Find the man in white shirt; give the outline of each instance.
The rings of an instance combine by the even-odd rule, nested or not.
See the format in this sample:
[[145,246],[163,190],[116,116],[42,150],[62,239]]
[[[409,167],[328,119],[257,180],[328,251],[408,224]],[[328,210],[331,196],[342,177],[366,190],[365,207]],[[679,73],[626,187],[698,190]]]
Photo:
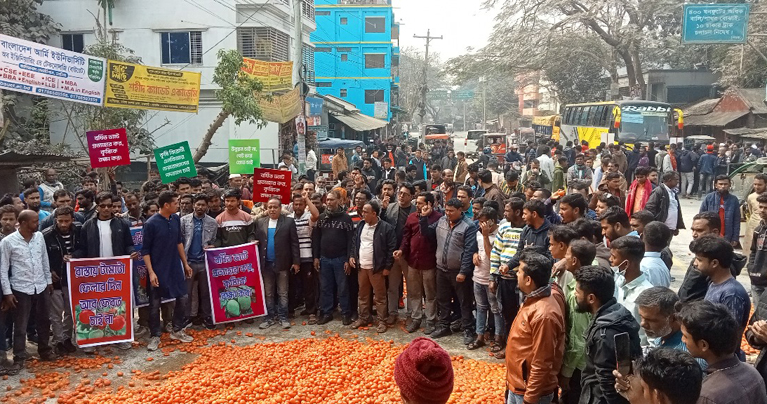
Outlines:
[[308,178],[312,181],[314,181],[317,167],[317,163],[318,161],[315,152],[310,148],[307,149],[305,164],[306,164],[306,173]]
[[373,291],[373,299],[376,309],[378,319],[377,332],[382,333],[387,330],[386,319],[387,313],[387,296],[386,281],[384,277],[388,276],[394,262],[393,254],[396,247],[396,240],[394,227],[379,218],[381,211],[380,205],[375,201],[370,201],[364,205],[362,211],[364,222],[357,226],[352,244],[352,249],[349,261],[350,266],[358,270],[359,293],[358,298],[358,318],[350,327],[354,329],[369,325],[371,321],[371,316],[369,304],[371,287]]
[[286,167],[291,171],[294,178],[297,178],[298,172],[297,168],[295,166],[292,162],[292,156],[287,153],[283,155],[282,160],[278,165],[277,169],[281,169],[282,167]]
[[23,210],[18,217],[19,227],[17,231],[5,237],[0,243],[0,280],[3,295],[2,310],[13,310],[14,328],[13,348],[14,364],[10,371],[18,373],[28,356],[26,349],[27,327],[31,312],[34,304],[38,341],[38,352],[43,362],[57,359],[49,343],[50,331],[50,320],[49,315],[51,303],[52,279],[46,247],[42,233],[37,231],[39,222],[38,213],[31,210]]
[[[553,179],[554,172],[555,166],[553,159],[549,156],[550,152],[550,148],[546,146],[540,146],[538,149],[538,153],[539,155],[537,159],[540,164],[541,171],[546,173],[546,174],[550,180]],[[551,191],[551,181],[543,186]]]

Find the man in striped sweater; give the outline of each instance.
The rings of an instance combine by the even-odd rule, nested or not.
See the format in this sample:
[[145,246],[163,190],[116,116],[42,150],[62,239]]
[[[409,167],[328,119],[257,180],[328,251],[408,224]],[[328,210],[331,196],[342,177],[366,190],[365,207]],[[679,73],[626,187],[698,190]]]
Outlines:
[[[520,306],[519,296],[517,292],[517,279],[514,270],[502,275],[500,271],[500,266],[508,262],[516,254],[520,240],[520,236],[525,225],[522,215],[524,200],[517,198],[511,198],[505,206],[504,214],[506,221],[499,226],[491,253],[490,262],[491,266],[490,271],[491,276],[490,287],[491,293],[496,293],[501,309],[501,313],[504,320],[504,330],[495,330],[502,335],[500,340],[505,342],[512,324]],[[505,346],[500,346],[495,354],[496,358],[501,359],[505,358]]]

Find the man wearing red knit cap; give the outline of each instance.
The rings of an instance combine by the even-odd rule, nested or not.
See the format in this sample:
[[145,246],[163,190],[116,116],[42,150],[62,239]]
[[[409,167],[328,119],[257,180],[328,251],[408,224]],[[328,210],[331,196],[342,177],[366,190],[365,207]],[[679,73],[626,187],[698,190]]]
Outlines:
[[445,404],[452,393],[454,377],[451,359],[448,353],[438,344],[432,340],[424,337],[420,337],[413,340],[397,358],[395,363],[394,374],[395,381],[400,390],[403,403],[408,404]]

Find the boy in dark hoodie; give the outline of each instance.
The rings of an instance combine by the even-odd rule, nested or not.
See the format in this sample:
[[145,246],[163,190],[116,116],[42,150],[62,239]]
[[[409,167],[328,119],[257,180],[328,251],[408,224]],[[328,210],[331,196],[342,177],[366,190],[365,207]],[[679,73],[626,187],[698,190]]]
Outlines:
[[630,312],[615,300],[613,293],[616,285],[610,270],[592,266],[581,267],[575,275],[576,283],[575,295],[578,312],[591,312],[592,320],[585,334],[587,360],[581,379],[582,391],[579,402],[583,404],[616,403],[629,403],[626,399],[619,395],[615,388],[615,378],[612,373],[617,367],[614,338],[619,333],[629,333],[631,357],[636,358],[642,355],[639,334],[639,325]]
[[755,307],[759,305],[761,296],[767,288],[767,194],[763,194],[756,198],[759,205],[759,213],[761,220],[759,225],[754,231],[752,235],[745,235],[752,238],[751,248],[749,253],[748,268],[748,272],[751,283],[752,300]]

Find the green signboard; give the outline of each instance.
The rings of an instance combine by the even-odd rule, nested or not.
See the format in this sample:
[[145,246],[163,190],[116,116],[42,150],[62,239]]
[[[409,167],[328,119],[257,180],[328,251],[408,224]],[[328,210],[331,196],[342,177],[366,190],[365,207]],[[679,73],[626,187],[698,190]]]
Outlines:
[[686,44],[718,44],[722,43],[739,44],[746,43],[750,8],[750,4],[684,4],[682,42]]
[[252,175],[255,168],[260,168],[260,143],[259,139],[229,139],[229,169],[231,174],[247,174]]
[[451,95],[453,100],[468,100],[473,99],[475,95],[473,91],[453,91]]
[[189,178],[197,176],[196,168],[192,156],[188,141],[178,143],[154,149],[154,153],[162,183],[170,183],[175,181],[181,177],[187,177]]
[[427,93],[427,99],[435,101],[440,100],[447,100],[448,98],[448,91],[446,90],[432,90]]

